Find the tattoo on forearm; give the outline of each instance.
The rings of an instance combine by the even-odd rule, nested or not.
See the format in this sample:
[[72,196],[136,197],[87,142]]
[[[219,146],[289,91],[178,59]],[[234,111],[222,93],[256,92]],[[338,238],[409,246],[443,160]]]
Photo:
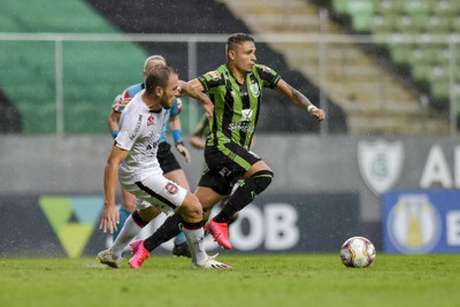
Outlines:
[[305,109],[308,109],[309,106],[313,105],[310,101],[310,100],[297,90],[294,90],[294,100],[298,106],[299,106]]

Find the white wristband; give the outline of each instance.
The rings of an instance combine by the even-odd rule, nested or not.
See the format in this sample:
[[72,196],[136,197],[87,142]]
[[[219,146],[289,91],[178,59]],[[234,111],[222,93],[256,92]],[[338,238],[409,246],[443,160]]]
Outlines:
[[307,108],[307,111],[310,113],[317,110],[317,107],[313,105],[309,105]]

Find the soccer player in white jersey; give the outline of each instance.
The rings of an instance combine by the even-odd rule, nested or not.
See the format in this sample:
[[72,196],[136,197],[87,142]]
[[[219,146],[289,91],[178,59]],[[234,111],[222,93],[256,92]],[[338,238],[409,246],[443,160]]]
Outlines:
[[[130,241],[155,217],[162,212],[157,209],[152,207],[139,211],[136,210],[136,200],[135,196],[122,188],[121,191],[121,206],[119,209],[119,222],[118,229],[112,234],[113,242],[111,250],[115,260],[107,264],[118,268],[122,253]],[[169,121],[163,126],[157,156],[161,168],[165,177],[175,182],[190,191],[190,188],[186,176],[179,163],[171,151],[171,145],[167,142],[168,123],[172,130],[172,135],[175,145],[177,151],[184,157],[186,162],[190,162],[190,154],[184,145],[182,139],[181,122],[179,117],[182,107],[182,103],[180,98],[176,98],[169,110]],[[121,114],[134,96],[139,92],[144,89],[144,83],[138,83],[128,87],[119,95],[115,99],[108,121],[112,136],[115,139],[119,131],[119,125]],[[179,233],[175,238],[173,251],[173,255],[191,257],[186,241],[185,235],[175,226],[174,230]],[[143,75],[152,67],[160,65],[167,65],[166,59],[160,55],[152,55],[145,60],[143,70]],[[159,245],[161,241],[152,239],[149,244],[155,247]],[[103,262],[108,262],[108,259],[102,259]],[[165,227],[169,227],[170,219]]]
[[[202,206],[196,197],[190,192],[164,177],[156,157],[160,139],[161,129],[167,116],[167,112],[178,92],[178,76],[171,68],[163,65],[150,69],[147,73],[144,80],[145,88],[134,97],[122,114],[119,133],[116,138],[106,164],[104,176],[104,209],[101,218],[101,226],[104,232],[112,232],[117,226],[119,216],[115,203],[115,191],[118,174],[123,188],[137,196],[137,206],[156,206],[166,213],[176,211],[182,218],[181,224],[192,254],[192,262],[195,267],[217,269],[227,269],[231,267],[207,255],[203,247],[203,239],[204,235]],[[150,254],[141,241],[129,263],[132,268],[139,269]]]

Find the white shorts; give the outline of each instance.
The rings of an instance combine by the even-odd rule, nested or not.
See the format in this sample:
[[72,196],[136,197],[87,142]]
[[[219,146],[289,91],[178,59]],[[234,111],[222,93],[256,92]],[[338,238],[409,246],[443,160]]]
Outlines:
[[187,190],[160,174],[150,176],[141,181],[137,182],[134,184],[122,184],[123,188],[136,196],[137,200],[136,205],[139,210],[145,209],[151,206],[157,207],[166,214],[169,214],[181,206],[187,194]]

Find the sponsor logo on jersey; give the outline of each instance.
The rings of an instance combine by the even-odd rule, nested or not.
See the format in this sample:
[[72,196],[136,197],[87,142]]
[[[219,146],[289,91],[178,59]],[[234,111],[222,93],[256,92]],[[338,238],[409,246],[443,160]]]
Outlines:
[[256,83],[251,83],[250,88],[251,91],[254,96],[257,97],[260,95],[260,89],[258,84]]
[[388,142],[384,140],[378,140],[374,142],[361,141],[358,145],[358,159],[361,175],[366,184],[374,193],[379,194],[389,190],[396,182],[399,178],[403,163],[404,155],[403,143],[400,141],[392,142]]
[[147,120],[147,126],[149,126],[153,124],[154,123],[154,119],[155,119],[153,115],[150,114]]
[[178,191],[178,186],[173,183],[169,182],[165,185],[165,189],[169,194],[173,195],[177,193]]
[[135,129],[134,129],[133,133],[128,137],[132,140],[134,140],[135,139],[141,127],[143,116],[142,114],[139,114]]
[[229,124],[229,130],[234,131],[252,132],[254,131],[254,127],[250,125],[250,122],[246,121],[240,121],[242,122],[233,123]]

